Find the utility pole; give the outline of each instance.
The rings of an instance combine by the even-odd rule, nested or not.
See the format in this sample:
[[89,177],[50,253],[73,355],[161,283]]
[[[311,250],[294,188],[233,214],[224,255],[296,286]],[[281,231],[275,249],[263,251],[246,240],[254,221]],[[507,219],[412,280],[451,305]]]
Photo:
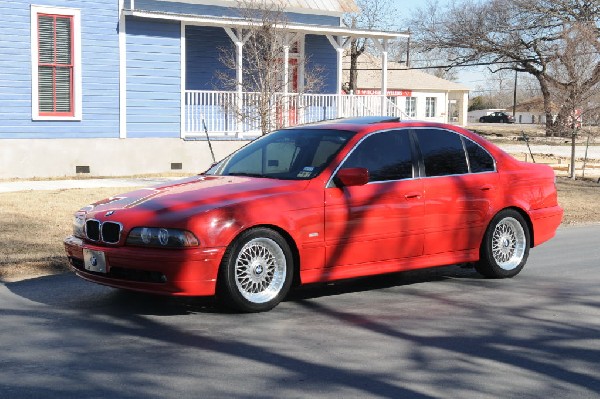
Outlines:
[[515,68],[514,88],[513,95],[513,118],[515,118],[515,123],[516,121],[516,113],[517,93],[517,80],[518,72]]

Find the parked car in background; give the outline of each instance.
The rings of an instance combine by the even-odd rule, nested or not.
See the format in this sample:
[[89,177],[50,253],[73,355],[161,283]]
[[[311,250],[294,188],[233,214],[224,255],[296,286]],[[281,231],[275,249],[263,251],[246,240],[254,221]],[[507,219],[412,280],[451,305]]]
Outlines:
[[515,123],[515,121],[514,117],[504,112],[494,112],[490,114],[480,117],[479,120],[480,123]]
[[66,252],[75,273],[84,279],[114,287],[170,295],[214,295],[233,308],[249,312],[269,310],[278,304],[293,286],[443,265],[470,263],[487,278],[515,277],[526,264],[529,250],[553,237],[564,213],[558,204],[554,172],[549,166],[518,161],[487,140],[458,126],[378,117],[366,117],[303,126],[276,131],[257,139],[197,176],[108,198],[80,209],[75,215],[73,234],[65,239]]

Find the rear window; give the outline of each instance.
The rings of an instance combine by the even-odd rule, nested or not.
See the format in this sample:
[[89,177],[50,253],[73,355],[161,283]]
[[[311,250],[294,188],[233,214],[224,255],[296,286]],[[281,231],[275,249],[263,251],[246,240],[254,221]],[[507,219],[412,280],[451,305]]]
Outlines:
[[463,138],[469,159],[469,164],[471,173],[478,173],[494,171],[495,169],[495,164],[494,160],[490,154],[478,144],[466,138]]
[[431,177],[436,176],[455,175],[468,173],[468,168],[467,161],[461,138],[458,134],[446,130],[436,129],[420,129],[416,131],[419,145],[423,157],[425,169],[425,175]]

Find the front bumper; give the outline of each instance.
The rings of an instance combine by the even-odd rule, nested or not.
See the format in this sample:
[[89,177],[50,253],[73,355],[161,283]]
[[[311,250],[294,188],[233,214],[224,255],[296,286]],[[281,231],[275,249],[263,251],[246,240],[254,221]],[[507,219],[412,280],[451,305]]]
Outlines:
[[[215,294],[218,271],[221,260],[225,251],[225,247],[208,248],[164,249],[133,247],[108,247],[89,244],[74,236],[69,236],[63,242],[71,266],[77,275],[87,280],[108,286],[130,290],[167,295],[184,296],[209,296]],[[106,273],[92,272],[84,268],[84,248],[103,252],[106,259]]]

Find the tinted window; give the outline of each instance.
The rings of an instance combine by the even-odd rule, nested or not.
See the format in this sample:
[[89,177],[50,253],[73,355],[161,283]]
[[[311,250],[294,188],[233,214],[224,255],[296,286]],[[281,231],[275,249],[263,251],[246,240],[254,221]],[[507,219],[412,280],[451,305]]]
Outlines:
[[468,173],[468,168],[465,153],[461,139],[458,134],[446,130],[434,129],[424,129],[422,130],[416,130],[420,147],[424,160],[425,172],[426,176],[439,176],[461,174]]
[[469,159],[470,169],[472,173],[486,172],[495,170],[494,165],[494,160],[488,152],[481,147],[481,146],[470,140],[465,138],[464,141],[467,151]]
[[312,178],[319,174],[354,134],[353,132],[321,129],[290,129],[271,133],[249,144],[208,170],[205,174],[224,175],[241,175],[295,180]]
[[342,167],[346,168],[357,167],[362,167],[369,170],[370,177],[370,181],[375,181],[398,180],[413,177],[413,166],[410,139],[408,131],[387,131],[373,134],[364,139],[350,155],[344,163]]

